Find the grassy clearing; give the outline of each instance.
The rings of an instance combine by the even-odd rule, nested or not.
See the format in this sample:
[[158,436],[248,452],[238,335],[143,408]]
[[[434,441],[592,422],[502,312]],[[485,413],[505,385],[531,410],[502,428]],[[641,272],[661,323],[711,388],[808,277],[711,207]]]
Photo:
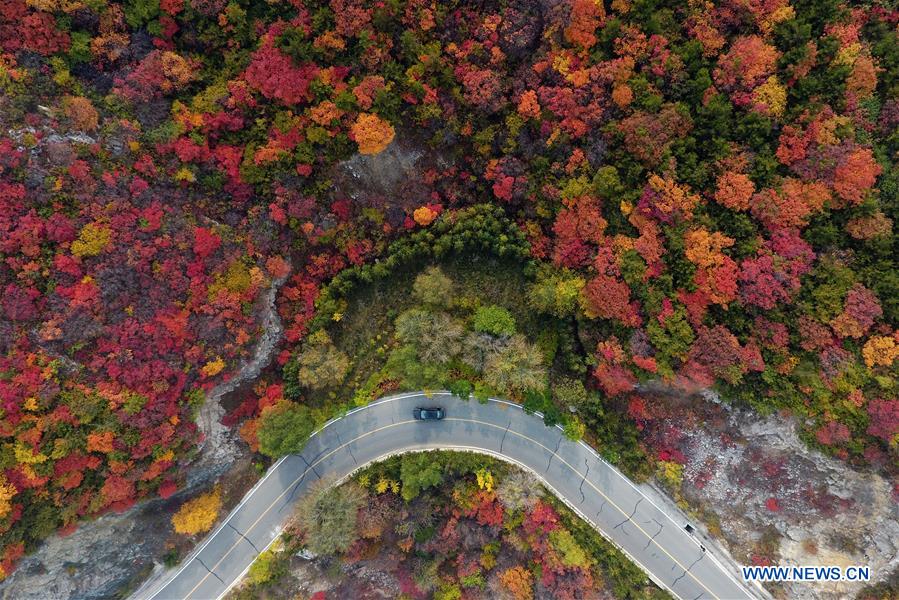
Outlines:
[[468,310],[487,303],[505,307],[514,317],[519,331],[531,333],[558,326],[555,319],[539,315],[527,307],[524,297],[529,280],[519,262],[490,256],[463,254],[440,261],[419,263],[413,268],[398,270],[389,276],[355,288],[346,299],[346,306],[339,321],[333,323],[327,328],[337,348],[352,358],[352,365],[348,376],[339,388],[314,392],[310,398],[314,404],[323,403],[334,398],[348,398],[383,367],[393,340],[394,320],[398,314],[421,303],[411,294],[415,277],[431,265],[438,265],[455,284],[453,305],[461,310]]

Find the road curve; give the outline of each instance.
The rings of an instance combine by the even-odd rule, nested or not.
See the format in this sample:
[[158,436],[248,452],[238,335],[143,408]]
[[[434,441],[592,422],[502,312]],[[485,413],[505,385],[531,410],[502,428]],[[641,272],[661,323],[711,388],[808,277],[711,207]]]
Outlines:
[[[485,404],[459,399],[446,392],[415,392],[381,399],[330,422],[312,436],[302,452],[279,459],[218,528],[206,538],[182,564],[153,589],[137,591],[133,600],[210,600],[222,597],[244,574],[257,555],[277,538],[297,499],[320,477],[343,478],[365,465],[396,453],[436,449],[460,449],[486,453],[514,463],[534,473],[542,482],[646,572],[653,582],[682,600],[712,599],[731,600],[761,597],[761,590],[748,588],[683,529],[687,517],[662,511],[615,468],[604,461],[586,444],[567,440],[558,427],[546,427],[538,416],[526,414],[518,405],[495,399]],[[423,405],[442,405],[448,416],[440,422],[414,421],[412,408]]]

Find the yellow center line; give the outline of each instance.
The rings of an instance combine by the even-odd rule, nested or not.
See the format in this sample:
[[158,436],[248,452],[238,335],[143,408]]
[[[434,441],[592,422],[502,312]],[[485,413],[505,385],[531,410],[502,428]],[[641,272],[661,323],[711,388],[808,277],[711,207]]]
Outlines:
[[[508,432],[541,447],[555,457],[577,475],[582,478],[601,496],[632,523],[650,542],[658,548],[714,598],[719,599],[714,593],[651,536],[619,506],[593,483],[587,480],[585,475],[580,472],[552,450],[528,436],[508,429]],[[310,465],[305,471],[286,488],[249,527],[243,535],[247,536],[254,528],[283,497],[291,489],[303,479],[310,470],[334,454],[342,450],[349,445],[359,440],[387,429],[417,422],[413,419],[386,425],[364,433],[349,441],[339,446]],[[243,541],[243,537],[232,545],[219,561],[215,563],[195,586],[187,593],[187,599],[202,586],[209,577],[212,571],[217,569],[237,546]],[[472,423],[483,425],[506,431],[505,427],[474,419],[445,418],[444,421],[454,421]]]

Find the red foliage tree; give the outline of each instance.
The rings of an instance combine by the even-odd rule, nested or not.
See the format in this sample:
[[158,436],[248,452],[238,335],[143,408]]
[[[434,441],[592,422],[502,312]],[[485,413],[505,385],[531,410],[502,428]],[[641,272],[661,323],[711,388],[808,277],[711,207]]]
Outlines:
[[582,296],[585,310],[588,316],[595,318],[616,319],[628,326],[635,327],[642,324],[637,305],[630,300],[630,288],[624,281],[612,276],[600,274],[588,282],[582,291]]
[[600,244],[603,239],[603,233],[607,225],[603,217],[598,199],[588,196],[584,196],[576,199],[570,208],[563,209],[556,218],[553,228],[555,238],[553,259],[556,264],[573,268],[584,267],[592,261],[595,250],[589,244]]
[[68,49],[70,44],[70,35],[64,31],[57,29],[56,19],[50,12],[36,11],[31,10],[23,0],[0,0],[0,48],[7,52],[15,52],[19,50],[29,50],[47,56]]
[[747,367],[744,363],[744,353],[736,337],[724,325],[716,325],[712,328],[700,327],[696,333],[696,339],[690,350],[690,360],[695,361],[708,369],[715,377],[724,379],[734,383],[747,371]]
[[626,149],[641,161],[647,168],[653,169],[659,166],[665,154],[674,142],[688,133],[692,127],[692,122],[688,117],[671,105],[667,105],[655,114],[638,111],[621,121],[618,126],[619,130],[624,134],[624,141]]
[[296,105],[309,100],[308,88],[311,82],[318,75],[319,67],[311,63],[295,66],[292,60],[275,45],[275,39],[286,29],[286,24],[279,22],[272,26],[263,37],[260,47],[253,55],[250,63],[243,75],[248,84],[267,98],[276,100],[288,106]]
[[503,80],[495,70],[469,68],[461,66],[456,69],[456,75],[461,82],[464,90],[463,96],[465,100],[473,106],[491,113],[500,109],[506,102]]
[[849,428],[844,424],[834,421],[828,421],[815,432],[816,439],[820,444],[829,446],[838,445],[848,442],[851,438]]
[[197,257],[204,261],[207,258],[221,246],[221,238],[211,230],[206,228],[198,227],[194,229],[194,237],[193,250]]
[[795,230],[782,230],[775,233],[763,246],[755,258],[745,259],[740,265],[740,297],[744,303],[770,309],[781,302],[791,302],[792,294],[798,290],[801,284],[800,277],[810,270],[814,255],[812,249],[798,234]]
[[888,443],[895,442],[897,434],[899,434],[899,400],[895,399],[873,399],[868,403],[867,410],[869,417],[869,425],[867,429],[868,434],[879,438]]
[[840,337],[860,338],[866,334],[883,313],[880,303],[876,295],[861,284],[857,282],[847,293],[843,311],[831,321],[830,325]]
[[154,50],[140,61],[137,67],[123,79],[117,80],[114,91],[133,102],[144,102],[156,99],[181,89],[195,79],[198,65],[195,61],[186,59],[175,52],[169,51]]

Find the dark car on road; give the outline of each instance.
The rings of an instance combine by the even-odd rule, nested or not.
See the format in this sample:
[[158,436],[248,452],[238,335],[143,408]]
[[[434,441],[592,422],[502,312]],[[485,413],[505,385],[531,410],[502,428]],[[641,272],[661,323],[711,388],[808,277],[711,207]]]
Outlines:
[[416,407],[413,411],[414,419],[423,420],[442,420],[445,416],[445,410],[441,407]]

